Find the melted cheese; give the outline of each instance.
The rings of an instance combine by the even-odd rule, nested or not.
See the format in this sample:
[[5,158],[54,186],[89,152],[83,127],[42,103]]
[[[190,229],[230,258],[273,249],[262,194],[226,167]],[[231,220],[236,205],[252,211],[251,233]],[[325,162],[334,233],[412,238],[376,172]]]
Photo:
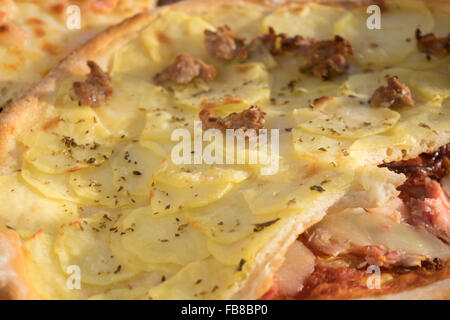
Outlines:
[[313,231],[330,239],[333,241],[345,243],[351,243],[358,246],[380,245],[389,250],[398,250],[404,253],[412,255],[423,255],[430,258],[438,257],[446,261],[450,256],[450,247],[432,235],[426,232],[417,230],[413,227],[403,223],[397,223],[385,215],[368,213],[361,209],[349,209],[342,212],[329,215],[322,221],[317,226],[313,227]]

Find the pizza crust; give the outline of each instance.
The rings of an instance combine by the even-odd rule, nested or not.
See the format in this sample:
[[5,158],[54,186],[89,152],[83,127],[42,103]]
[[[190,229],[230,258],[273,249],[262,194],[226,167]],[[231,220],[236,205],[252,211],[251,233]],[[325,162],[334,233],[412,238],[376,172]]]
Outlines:
[[[20,168],[19,148],[14,139],[21,132],[32,126],[46,108],[46,97],[52,95],[60,79],[67,73],[85,74],[89,71],[85,64],[89,60],[94,60],[104,68],[108,66],[111,55],[124,44],[132,39],[152,21],[169,10],[179,10],[191,13],[197,13],[209,11],[220,6],[232,6],[254,7],[262,10],[273,9],[285,4],[316,2],[297,0],[274,1],[240,0],[200,0],[183,2],[138,14],[106,30],[71,53],[63,60],[23,97],[9,105],[0,115],[0,174],[5,174]],[[236,289],[231,298],[240,299],[258,299],[270,288],[273,274],[283,262],[286,250],[299,234],[318,221],[325,215],[325,210],[346,193],[343,189],[341,194],[329,199],[309,215],[296,218],[279,235],[259,256],[249,277],[242,287]],[[16,232],[8,229],[0,229],[0,256],[6,263],[0,265],[0,286],[0,297],[10,299],[30,299],[34,297],[33,290],[26,276],[20,239]],[[407,150],[385,150],[373,156],[372,163],[388,162],[417,157],[421,152],[431,152],[450,141],[450,130],[440,137],[429,137]],[[419,299],[423,298],[434,299],[450,299],[450,280],[444,280],[430,285],[394,295],[375,297],[375,299]],[[367,1],[331,1],[334,5],[351,6],[367,4]]]
[[5,228],[0,228],[0,300],[19,300],[32,299],[35,297],[26,273],[21,240],[18,234],[13,230]]
[[430,284],[426,286],[420,287],[402,292],[394,294],[383,295],[374,297],[366,298],[361,298],[364,300],[421,300],[446,300],[450,299],[450,279],[447,279],[439,281]]

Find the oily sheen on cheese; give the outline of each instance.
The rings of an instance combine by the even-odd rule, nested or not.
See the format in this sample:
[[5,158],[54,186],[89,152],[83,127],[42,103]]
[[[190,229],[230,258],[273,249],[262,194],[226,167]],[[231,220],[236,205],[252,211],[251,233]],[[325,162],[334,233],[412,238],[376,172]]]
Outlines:
[[[96,107],[80,105],[72,86],[73,82],[85,80],[85,75],[66,73],[45,101],[48,106],[38,123],[17,135],[18,148],[22,156],[21,171],[1,177],[5,205],[0,207],[0,223],[14,227],[23,238],[27,270],[34,290],[41,299],[204,299],[259,298],[269,286],[273,272],[278,268],[287,247],[302,231],[322,219],[329,206],[374,207],[397,195],[396,188],[405,178],[375,166],[394,153],[406,155],[431,136],[448,140],[450,115],[448,61],[446,57],[412,63],[417,50],[413,41],[409,43],[404,38],[413,37],[415,28],[420,23],[424,31],[441,31],[441,19],[421,1],[397,2],[384,21],[390,37],[383,37],[359,26],[366,16],[361,8],[345,9],[316,4],[288,5],[271,10],[242,6],[220,6],[198,13],[173,9],[165,11],[114,52],[103,68],[111,74],[114,93],[103,105]],[[272,175],[264,175],[264,164],[175,164],[170,157],[175,141],[171,141],[172,132],[183,127],[194,137],[194,123],[201,109],[208,108],[221,117],[247,109],[256,104],[265,114],[265,129],[279,129],[278,170]],[[204,42],[204,30],[217,31],[226,22],[236,36],[246,38],[247,43],[272,28],[278,32],[329,39],[338,33],[354,45],[355,51],[346,74],[324,81],[302,70],[306,57],[289,54],[277,56],[262,52],[244,61],[221,61],[208,54]],[[182,53],[187,53],[215,66],[218,76],[209,82],[197,78],[188,84],[165,83],[159,86],[150,80]],[[387,76],[396,76],[411,89],[415,106],[371,108],[369,100],[374,90],[385,84]],[[81,290],[67,290],[67,269],[75,265],[81,269]],[[431,253],[437,250],[431,240],[420,238]],[[417,235],[409,230],[399,230],[415,240]],[[314,106],[314,99],[327,96],[320,105]],[[37,219],[36,208],[43,208]],[[368,38],[378,46],[365,43]],[[21,192],[15,198],[13,189]],[[17,215],[9,215],[13,208]]]

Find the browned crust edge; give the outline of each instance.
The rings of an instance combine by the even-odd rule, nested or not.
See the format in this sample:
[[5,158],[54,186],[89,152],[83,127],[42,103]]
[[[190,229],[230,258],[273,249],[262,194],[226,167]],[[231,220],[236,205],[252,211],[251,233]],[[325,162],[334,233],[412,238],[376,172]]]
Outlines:
[[[326,3],[338,6],[349,6],[362,5],[377,2],[373,0],[321,0],[314,1],[308,0],[290,0],[273,2],[269,0],[196,0],[177,3],[138,14],[122,22],[107,29],[80,47],[69,54],[60,62],[36,85],[27,92],[24,96],[10,104],[0,115],[0,174],[9,170],[16,165],[13,153],[15,146],[15,138],[19,133],[33,125],[45,109],[45,97],[55,90],[58,82],[66,73],[88,73],[86,65],[87,60],[92,59],[105,66],[112,53],[124,43],[128,41],[152,21],[169,10],[178,10],[193,13],[199,13],[223,6],[252,6],[263,10],[274,9],[283,5],[316,2]],[[15,231],[7,229],[0,229],[0,257],[6,257],[5,269],[0,268],[0,272],[5,271],[14,276],[0,280],[0,298],[13,299],[31,299],[35,296],[26,274],[20,238]],[[450,299],[450,280],[444,280],[439,282],[423,287],[393,295],[381,296],[375,299]],[[264,281],[264,285],[246,284],[253,297],[257,294],[262,295],[269,286],[268,279],[273,272],[279,266],[283,259],[283,253],[295,238],[294,236],[279,240],[284,242],[280,251],[275,255],[266,250],[266,255],[273,255],[272,260],[261,273],[253,276],[253,281]],[[414,158],[422,152],[431,152],[441,145],[450,142],[450,133],[444,139],[434,139],[407,153],[406,158]],[[396,153],[390,156],[382,158],[378,157],[375,162],[400,160],[405,158],[405,153]],[[302,228],[292,228],[293,230],[302,232],[308,225],[312,224],[314,219],[310,221],[292,221],[301,224]],[[449,4],[448,0],[433,0],[432,6],[444,3]],[[248,296],[237,294],[234,298],[248,298]]]
[[22,251],[22,244],[19,235],[13,230],[5,228],[0,228],[0,300],[19,300],[32,299],[35,297],[25,269],[24,257]]

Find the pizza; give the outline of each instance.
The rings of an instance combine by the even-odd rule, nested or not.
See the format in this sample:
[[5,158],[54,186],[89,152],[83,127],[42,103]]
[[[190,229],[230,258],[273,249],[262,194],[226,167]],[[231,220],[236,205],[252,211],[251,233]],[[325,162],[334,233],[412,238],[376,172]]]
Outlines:
[[[12,299],[424,299],[448,299],[450,295],[450,174],[450,89],[449,1],[333,1],[321,3],[302,1],[217,1],[193,0],[146,11],[109,28],[70,53],[29,92],[6,106],[0,116],[0,213],[1,297]],[[380,10],[382,29],[367,28],[367,6],[376,4]]]

